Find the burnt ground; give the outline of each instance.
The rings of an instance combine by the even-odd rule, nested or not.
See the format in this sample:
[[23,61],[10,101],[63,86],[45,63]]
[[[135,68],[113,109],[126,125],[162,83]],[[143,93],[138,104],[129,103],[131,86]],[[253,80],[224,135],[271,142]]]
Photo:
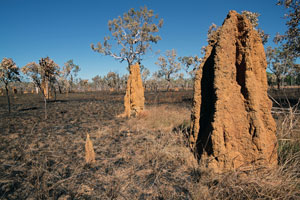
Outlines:
[[[128,127],[126,119],[119,119],[115,117],[123,112],[123,98],[124,94],[99,92],[92,93],[72,93],[67,96],[63,94],[58,96],[56,101],[51,101],[47,103],[48,117],[46,121],[44,117],[44,103],[39,95],[27,94],[12,96],[12,113],[8,115],[7,110],[6,97],[0,97],[0,199],[132,199],[165,199],[170,198],[191,199],[191,191],[183,185],[192,179],[192,170],[176,170],[184,164],[176,158],[167,159],[165,164],[162,159],[169,153],[158,152],[171,144],[167,140],[170,136],[158,130],[139,130]],[[146,93],[146,106],[167,104],[189,109],[191,102],[192,92],[162,92],[160,93]],[[84,147],[87,132],[91,135],[96,155],[96,165],[86,165],[84,158],[85,154]],[[176,137],[174,144],[185,147],[181,135]],[[165,143],[156,144],[157,138],[166,138]]]
[[[161,92],[157,93],[145,92],[147,111],[144,116],[134,119],[119,119],[115,117],[123,112],[123,93],[95,92],[63,94],[57,96],[57,100],[48,102],[47,106],[48,114],[48,120],[44,119],[44,104],[40,96],[31,94],[11,96],[12,106],[12,113],[8,115],[7,110],[6,97],[0,97],[0,199],[141,199],[271,199],[297,199],[299,194],[295,180],[285,178],[283,182],[277,181],[285,177],[293,177],[289,175],[268,176],[266,181],[261,181],[255,173],[247,179],[240,179],[237,173],[220,176],[213,175],[198,168],[193,156],[186,144],[184,131],[189,125],[190,110],[192,101],[192,91],[182,91],[178,92]],[[91,165],[85,164],[85,141],[87,132],[91,136],[96,156],[96,163]],[[275,180],[273,184],[270,180]]]

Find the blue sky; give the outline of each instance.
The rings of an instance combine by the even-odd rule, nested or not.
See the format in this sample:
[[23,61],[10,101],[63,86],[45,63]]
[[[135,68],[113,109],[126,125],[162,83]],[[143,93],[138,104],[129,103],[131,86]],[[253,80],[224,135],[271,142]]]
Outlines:
[[[176,49],[179,56],[200,55],[201,47],[206,45],[206,36],[209,26],[213,23],[221,25],[229,10],[235,10],[239,12],[246,10],[260,13],[259,22],[259,27],[272,36],[267,45],[273,46],[272,39],[277,32],[283,34],[286,30],[285,22],[283,18],[285,11],[282,6],[276,6],[276,0],[217,0],[213,1],[191,0],[89,0],[0,0],[0,59],[7,57],[12,58],[20,68],[32,61],[38,62],[40,58],[48,56],[61,66],[68,60],[73,59],[75,64],[79,65],[81,69],[79,76],[84,79],[90,79],[97,75],[103,75],[111,71],[123,74],[127,73],[127,62],[120,63],[116,60],[108,56],[104,56],[91,50],[90,44],[103,40],[104,36],[109,35],[107,24],[108,20],[118,17],[132,8],[138,9],[142,6],[147,6],[164,19],[164,25],[160,31],[161,41],[152,45],[153,51],[160,50],[162,54],[167,50]],[[157,71],[159,67],[154,64],[158,56],[152,53],[144,56],[143,64],[152,72]]]

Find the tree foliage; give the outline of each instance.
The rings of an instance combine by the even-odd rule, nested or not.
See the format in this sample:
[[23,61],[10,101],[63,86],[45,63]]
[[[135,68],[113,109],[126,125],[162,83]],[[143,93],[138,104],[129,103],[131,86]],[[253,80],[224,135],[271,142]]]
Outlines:
[[164,78],[168,83],[167,91],[169,89],[172,76],[178,75],[177,74],[177,73],[181,68],[181,63],[177,61],[177,54],[175,49],[170,50],[172,51],[168,50],[166,51],[165,56],[160,56],[155,64],[159,66],[160,68],[158,72],[158,76],[160,77],[164,77]]
[[149,69],[144,66],[145,65],[140,65],[140,70],[142,81],[145,85],[145,83],[147,78],[149,77],[150,73]]
[[290,80],[293,78],[298,80],[300,70],[299,65],[295,63],[300,54],[299,36],[300,34],[299,30],[300,10],[300,4],[298,0],[278,0],[277,4],[286,7],[288,13],[284,15],[287,20],[286,24],[288,29],[283,36],[277,33],[273,40],[275,44],[278,44],[279,46],[275,48],[269,47],[267,49],[266,54],[268,62],[268,66],[269,70],[273,73],[276,79],[277,88],[279,89],[283,81],[288,79]]
[[20,81],[20,78],[19,69],[15,63],[11,58],[3,58],[2,62],[0,64],[0,78],[1,82],[2,82],[6,85],[7,85],[11,82],[15,82]]
[[45,92],[49,92],[47,90],[45,91],[43,87],[48,87],[48,82],[51,86],[56,80],[57,75],[58,77],[59,71],[59,66],[52,60],[48,57],[45,58],[41,58],[41,59],[38,64],[34,62],[29,63],[21,69],[23,73],[31,78],[35,86],[39,88],[44,99],[45,105],[45,120],[47,117],[47,111],[46,107],[47,99],[48,94]]
[[[141,61],[141,57],[146,53],[148,49],[151,49],[150,43],[156,43],[162,38],[157,34],[163,23],[163,19],[158,20],[158,15],[154,14],[154,10],[149,10],[145,7],[138,10],[132,8],[126,13],[124,13],[122,17],[120,16],[112,20],[109,20],[108,25],[109,31],[111,32],[111,36],[106,36],[103,43],[98,42],[97,46],[91,45],[91,48],[95,51],[100,53],[104,55],[108,55],[120,61],[120,62],[127,61],[129,67],[135,62]],[[119,47],[113,49],[113,44],[117,45]]]
[[38,64],[34,62],[29,63],[25,66],[22,68],[22,72],[31,78],[34,84],[40,89],[42,94],[45,96],[44,92],[42,88],[42,83],[43,81],[53,83],[56,79],[59,73],[59,66],[52,60],[48,57],[44,58],[41,58],[41,59]]
[[97,90],[98,89],[103,89],[100,87],[104,85],[104,83],[102,77],[98,75],[97,75],[91,79],[93,80],[92,81],[95,89]]
[[69,92],[72,90],[72,86],[74,85],[74,80],[77,76],[80,69],[79,65],[74,64],[73,59],[69,60],[64,64],[62,71],[62,75],[64,83],[66,87],[66,91]]
[[267,62],[268,64],[268,69],[275,75],[277,87],[279,90],[282,83],[282,80],[288,75],[292,74],[294,69],[295,69],[294,57],[287,51],[282,47],[284,46],[281,46],[277,48],[268,47],[266,51]]
[[286,24],[288,29],[282,37],[280,37],[279,41],[284,43],[284,48],[291,54],[296,58],[300,56],[300,29],[299,25],[300,19],[300,4],[299,0],[278,0],[277,5],[279,5],[284,6],[287,10],[288,13],[284,16],[287,20]]
[[84,91],[89,91],[90,90],[90,86],[89,81],[88,79],[83,79],[79,78],[78,84],[79,88],[79,90]]
[[119,88],[120,78],[118,73],[113,72],[109,72],[106,77],[107,83],[109,87],[113,89],[117,89],[118,90]]
[[[199,66],[203,59],[197,56],[185,56],[183,57],[179,57],[178,60],[183,64],[181,65],[185,66],[185,70],[187,74],[188,74],[192,77],[194,77],[197,70]],[[191,71],[190,68],[190,67],[192,67]]]
[[92,78],[92,83],[93,87],[97,90],[115,90],[117,91],[121,89],[122,90],[126,88],[127,81],[128,77],[129,76],[125,74],[125,75],[120,76],[119,73],[115,72],[108,72],[107,75],[105,75],[102,77],[98,75]]
[[9,91],[8,87],[10,82],[15,82],[20,81],[20,78],[19,69],[12,59],[10,58],[3,58],[2,62],[0,64],[0,81],[5,84],[6,93],[8,104],[8,109],[9,113],[11,112],[10,105],[10,101],[8,91]]

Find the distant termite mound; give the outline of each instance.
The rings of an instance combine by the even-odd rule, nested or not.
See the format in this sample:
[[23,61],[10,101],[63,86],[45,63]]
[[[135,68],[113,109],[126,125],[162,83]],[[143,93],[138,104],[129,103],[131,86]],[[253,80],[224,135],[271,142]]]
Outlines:
[[49,87],[49,82],[45,79],[42,80],[41,89],[43,90],[43,94],[44,94],[46,99],[50,99],[52,98],[51,91]]
[[0,88],[0,96],[4,96],[4,89],[2,88]]
[[135,116],[142,112],[144,109],[144,88],[143,88],[141,76],[140,71],[140,67],[138,63],[134,65],[130,66],[130,72],[127,83],[126,93],[124,99],[124,101],[125,111],[123,115],[120,116],[125,117]]
[[275,134],[275,123],[271,113],[271,108],[272,104],[267,95],[267,83],[266,68],[267,66],[264,49],[260,36],[253,28],[250,22],[245,16],[241,15],[234,11],[230,11],[222,26],[213,34],[206,49],[206,53],[204,60],[196,74],[194,90],[194,97],[192,113],[192,125],[189,139],[191,147],[195,152],[199,160],[200,165],[211,169],[216,172],[223,172],[236,169],[245,169],[249,167],[269,167],[277,165],[277,142]]

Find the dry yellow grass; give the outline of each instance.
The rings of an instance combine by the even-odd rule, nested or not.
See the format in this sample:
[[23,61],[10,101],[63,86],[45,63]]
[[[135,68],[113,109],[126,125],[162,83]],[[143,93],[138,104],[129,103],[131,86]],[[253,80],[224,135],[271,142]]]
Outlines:
[[188,123],[190,120],[190,110],[185,107],[181,107],[173,105],[159,105],[157,106],[150,106],[145,109],[137,118],[135,118],[128,120],[128,126],[132,129],[139,130],[143,129],[146,130],[154,130],[165,131],[169,132],[173,129],[183,124],[184,123]]
[[[150,142],[140,147],[134,145],[134,152],[144,152],[139,154],[138,153],[134,163],[138,166],[145,165],[148,163],[156,163],[151,168],[147,168],[138,172],[138,175],[146,178],[151,174],[155,174],[154,183],[160,184],[160,190],[165,191],[164,197],[171,198],[172,194],[167,192],[172,190],[163,186],[160,178],[164,172],[162,169],[171,167],[167,163],[174,163],[179,170],[174,170],[172,174],[175,178],[184,171],[190,171],[192,181],[186,186],[191,194],[191,199],[296,199],[300,197],[300,182],[299,165],[300,165],[299,142],[299,127],[295,125],[299,123],[299,119],[290,113],[281,117],[276,119],[277,123],[277,136],[279,143],[279,147],[278,151],[279,157],[279,167],[271,170],[266,169],[242,171],[238,170],[222,174],[215,174],[208,170],[198,167],[197,163],[192,154],[184,144],[184,134],[173,129],[177,127],[184,127],[188,126],[190,119],[190,111],[186,108],[182,108],[178,106],[161,105],[147,108],[145,112],[137,118],[129,119],[127,123],[128,132],[132,131],[131,136],[136,132],[158,131],[160,136],[149,134],[143,134],[144,139]],[[131,168],[133,175],[136,171],[137,167]],[[177,140],[181,140],[180,144]]]

